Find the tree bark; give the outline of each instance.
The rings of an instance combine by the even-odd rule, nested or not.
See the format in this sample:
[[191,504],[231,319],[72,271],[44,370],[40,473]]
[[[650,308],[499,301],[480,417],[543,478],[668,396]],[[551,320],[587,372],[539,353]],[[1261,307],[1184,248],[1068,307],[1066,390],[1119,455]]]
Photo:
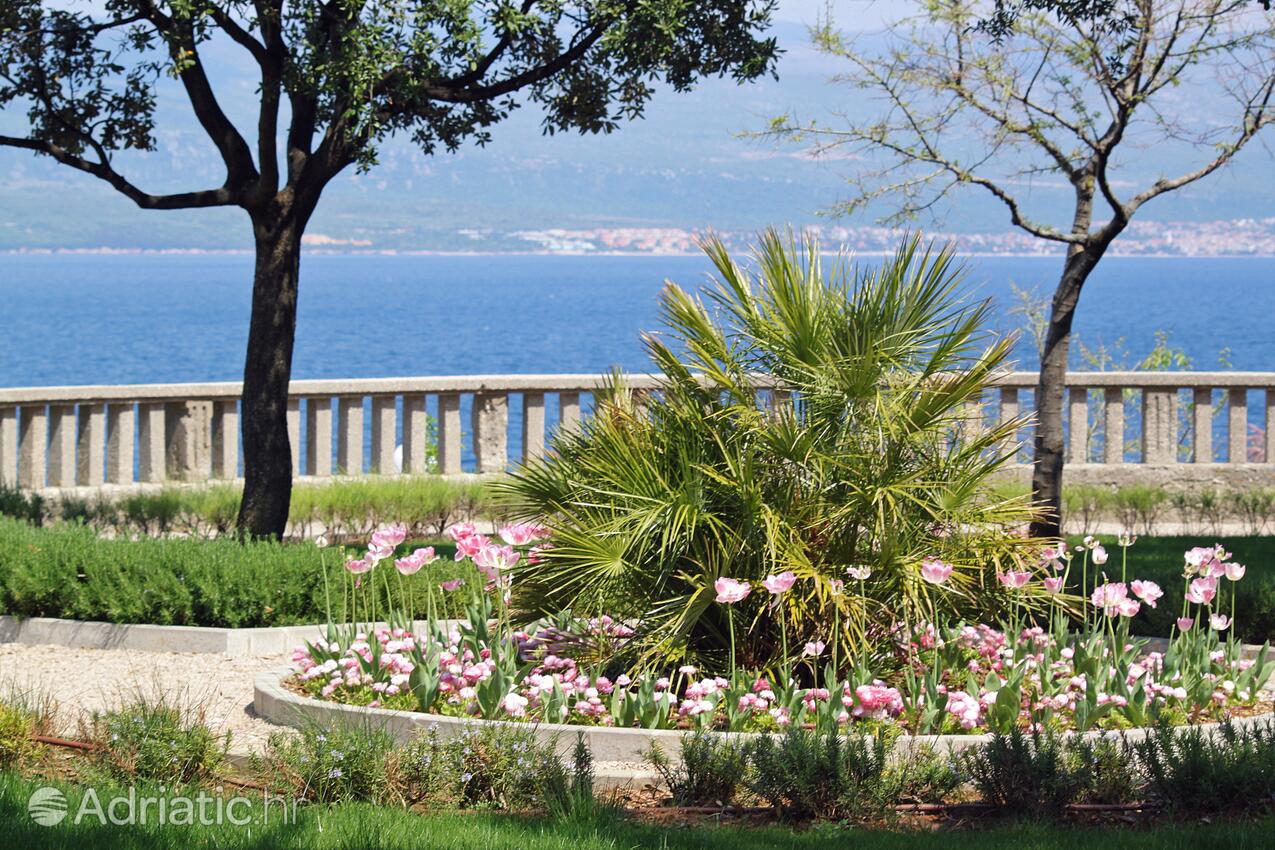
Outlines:
[[242,437],[245,480],[237,527],[241,536],[279,538],[284,534],[288,517],[293,473],[286,413],[295,336],[301,238],[308,216],[274,202],[267,211],[252,212],[256,256],[250,325],[242,390]]
[[1118,231],[1069,248],[1062,274],[1054,295],[1042,355],[1036,394],[1037,417],[1035,427],[1032,487],[1033,500],[1041,515],[1032,522],[1030,532],[1033,536],[1054,539],[1061,538],[1064,438],[1063,416],[1066,372],[1068,367],[1071,331],[1076,308],[1084,284]]

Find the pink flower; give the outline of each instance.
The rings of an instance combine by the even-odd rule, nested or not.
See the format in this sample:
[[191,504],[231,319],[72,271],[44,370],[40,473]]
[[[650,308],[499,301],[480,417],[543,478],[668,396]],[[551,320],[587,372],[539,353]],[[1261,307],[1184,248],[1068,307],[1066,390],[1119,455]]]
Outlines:
[[1096,545],[1092,550],[1091,558],[1093,563],[1100,566],[1104,564],[1108,561],[1108,554],[1104,547],[1100,545]]
[[1141,605],[1137,600],[1127,598],[1120,601],[1116,607],[1117,611],[1121,616],[1128,617],[1132,617],[1137,615],[1140,609]]
[[1127,588],[1125,584],[1116,582],[1104,584],[1095,588],[1091,596],[1091,601],[1094,607],[1102,609],[1107,616],[1115,616],[1121,613],[1121,605],[1127,600]]
[[803,649],[802,657],[819,657],[824,651],[826,646],[824,642],[816,640],[806,643]]
[[407,532],[406,527],[400,524],[381,527],[372,534],[370,540],[371,545],[381,548],[387,548],[392,550],[405,541]]
[[922,578],[929,583],[940,585],[947,581],[953,571],[953,566],[944,562],[936,557],[927,557],[922,560],[920,570]]
[[369,559],[357,559],[348,561],[344,567],[351,573],[355,575],[360,575],[369,571],[373,568],[375,562]]
[[546,529],[540,525],[529,523],[511,523],[500,528],[498,534],[508,544],[516,546],[526,545],[547,536]]
[[1217,579],[1213,577],[1194,578],[1188,587],[1186,595],[1187,600],[1193,604],[1210,604],[1216,595]]
[[776,575],[768,576],[762,583],[765,589],[772,594],[777,596],[787,592],[792,588],[797,578],[793,572],[789,571],[785,571]]
[[1157,608],[1157,600],[1164,595],[1162,590],[1156,582],[1135,580],[1129,584],[1134,594],[1151,608]]
[[1042,582],[1048,592],[1055,595],[1061,592],[1063,588],[1064,581],[1062,577],[1045,577]]
[[1030,582],[1031,573],[1027,571],[1009,571],[1005,573],[998,573],[998,579],[1002,585],[1009,589],[1020,589]]
[[445,591],[452,592],[456,590],[464,584],[464,579],[457,579],[446,581],[440,583],[440,588]]
[[1180,632],[1189,632],[1193,627],[1195,623],[1194,619],[1190,617],[1180,617],[1175,621]]
[[850,577],[859,581],[866,581],[872,575],[872,567],[865,565],[857,566],[847,567],[846,572]]
[[456,539],[456,549],[455,560],[459,561],[468,558],[474,558],[484,549],[491,545],[489,538],[476,533]]
[[714,586],[716,593],[716,602],[720,604],[733,604],[741,601],[749,595],[751,588],[748,583],[725,577],[716,579]]
[[413,575],[426,565],[438,560],[433,547],[417,548],[412,554],[405,558],[395,560],[395,566],[402,575],[407,576]]
[[1226,614],[1211,614],[1210,621],[1210,628],[1216,631],[1222,631],[1227,629],[1231,624],[1230,620]]
[[1241,564],[1232,562],[1228,562],[1223,565],[1225,575],[1227,579],[1233,582],[1241,580],[1244,576],[1247,568]]
[[474,563],[483,574],[494,581],[502,571],[509,570],[517,564],[521,556],[510,546],[497,546],[489,544],[478,551],[472,558]]
[[366,551],[366,559],[374,565],[387,558],[393,555],[395,547],[382,540],[380,541],[376,540],[374,535],[374,539],[369,544]]
[[477,530],[474,524],[466,522],[455,525],[448,528],[446,532],[454,542],[477,535]]

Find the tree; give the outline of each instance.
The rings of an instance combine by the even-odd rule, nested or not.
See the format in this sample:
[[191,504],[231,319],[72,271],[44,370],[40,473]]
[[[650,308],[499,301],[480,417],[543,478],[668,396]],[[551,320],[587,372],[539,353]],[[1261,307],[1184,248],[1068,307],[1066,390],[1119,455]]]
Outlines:
[[[898,201],[898,208],[882,220],[899,223],[934,211],[955,190],[973,185],[1004,205],[1014,227],[1066,249],[1062,272],[1054,292],[1041,355],[1032,493],[1044,510],[1032,531],[1053,538],[1060,533],[1063,454],[1063,395],[1073,317],[1085,282],[1112,243],[1146,203],[1214,174],[1275,120],[1275,27],[1266,15],[1246,0],[1118,0],[1110,13],[1128,22],[1123,26],[1020,8],[1013,29],[998,35],[979,27],[990,7],[958,0],[931,0],[921,15],[890,26],[883,50],[863,51],[829,24],[815,30],[820,49],[847,61],[848,73],[838,78],[881,99],[881,114],[834,127],[783,117],[771,129],[780,138],[810,140],[818,154],[851,153],[867,161],[841,211],[850,212],[885,197]],[[1070,197],[1068,214],[1055,225],[1031,194],[1034,181],[1061,177]]]
[[[679,0],[379,0],[106,0],[79,11],[57,2],[7,0],[0,9],[0,109],[25,110],[27,133],[0,136],[0,144],[28,150],[100,179],[146,210],[240,207],[251,222],[256,258],[242,401],[242,430],[245,482],[238,523],[244,534],[278,536],[286,526],[292,474],[285,412],[295,333],[301,237],[325,187],[348,166],[374,166],[379,144],[393,133],[408,133],[426,155],[490,140],[490,129],[523,102],[542,108],[544,132],[606,133],[639,116],[658,85],[684,91],[706,74],[750,80],[772,71],[778,50],[773,39],[763,38],[773,0],[715,0],[688,4]],[[179,81],[191,108],[227,170],[222,185],[173,194],[152,194],[121,173],[119,152],[155,150],[156,87],[166,73]],[[237,45],[260,78],[255,126],[247,136],[224,111],[201,52],[213,41]]]

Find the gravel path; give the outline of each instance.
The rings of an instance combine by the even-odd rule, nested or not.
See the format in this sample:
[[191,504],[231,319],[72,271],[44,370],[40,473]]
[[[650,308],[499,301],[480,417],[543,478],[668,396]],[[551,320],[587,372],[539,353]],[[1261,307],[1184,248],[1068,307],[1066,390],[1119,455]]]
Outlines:
[[56,725],[63,734],[76,736],[82,721],[94,712],[121,706],[139,695],[152,699],[160,697],[185,708],[203,712],[205,724],[218,733],[231,731],[231,751],[241,753],[261,750],[271,732],[282,729],[255,716],[253,712],[253,679],[258,673],[289,661],[288,655],[232,656],[218,654],[147,652],[126,650],[74,649],[51,645],[0,644],[0,695],[14,691],[41,699],[52,699],[57,707]]

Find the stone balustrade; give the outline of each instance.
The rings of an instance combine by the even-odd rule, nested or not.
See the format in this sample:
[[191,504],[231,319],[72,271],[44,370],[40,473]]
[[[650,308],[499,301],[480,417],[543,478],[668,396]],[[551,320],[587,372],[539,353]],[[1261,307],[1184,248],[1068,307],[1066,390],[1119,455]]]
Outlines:
[[[606,382],[602,375],[560,374],[293,381],[287,411],[295,471],[302,478],[397,473],[491,473],[505,470],[513,459],[542,455],[554,427],[570,427],[589,411],[592,392]],[[240,471],[238,382],[125,386],[49,387],[0,390],[0,480],[34,490],[236,478]],[[1254,480],[1270,475],[1275,449],[1275,373],[1229,372],[1074,372],[1067,377],[1066,419],[1068,467],[1097,480],[1145,479],[1151,472],[1166,480],[1214,478],[1241,471]],[[1014,372],[1000,375],[971,416],[974,421],[1009,420],[1032,410],[1036,373]],[[659,390],[655,376],[631,376],[630,385],[641,393]],[[1021,434],[1020,466],[1029,458],[1029,423]],[[790,399],[788,392],[775,390],[775,398]]]

